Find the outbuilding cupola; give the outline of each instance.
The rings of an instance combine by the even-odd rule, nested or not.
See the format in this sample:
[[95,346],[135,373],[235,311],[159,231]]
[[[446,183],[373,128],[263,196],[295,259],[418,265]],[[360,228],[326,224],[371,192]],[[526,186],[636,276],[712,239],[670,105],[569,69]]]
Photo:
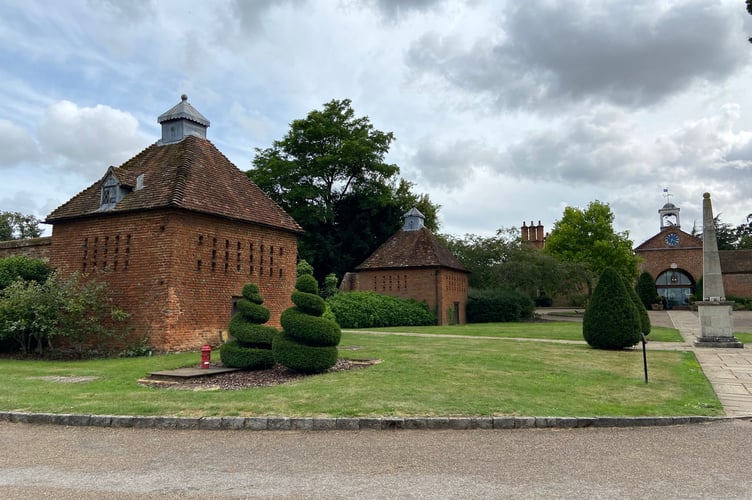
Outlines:
[[187,95],[183,94],[181,97],[181,102],[177,104],[169,110],[158,117],[158,121],[162,126],[162,137],[159,143],[161,145],[174,143],[182,141],[185,137],[191,135],[206,139],[206,130],[210,125],[210,121],[194,108],[188,101]]

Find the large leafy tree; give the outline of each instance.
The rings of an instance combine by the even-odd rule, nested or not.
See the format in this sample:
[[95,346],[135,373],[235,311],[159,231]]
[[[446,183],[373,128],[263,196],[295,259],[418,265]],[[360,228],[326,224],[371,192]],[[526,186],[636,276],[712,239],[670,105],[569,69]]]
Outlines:
[[4,241],[14,239],[18,239],[35,238],[41,236],[42,232],[39,226],[39,221],[34,215],[25,215],[18,212],[2,211],[0,214],[0,241]]
[[517,230],[500,228],[495,235],[489,237],[467,234],[462,238],[443,235],[442,239],[446,245],[470,271],[469,284],[471,288],[480,289],[507,288],[534,295],[540,291],[553,295],[571,293],[577,290],[578,286],[587,280],[588,270],[579,264],[563,262],[526,244],[520,240]]
[[394,135],[375,129],[367,117],[357,117],[349,99],[331,101],[323,105],[323,109],[311,111],[306,118],[293,121],[287,134],[267,149],[257,148],[252,169],[246,173],[260,188],[292,216],[306,231],[299,244],[299,256],[314,265],[319,281],[332,271],[340,277],[363,260],[400,227],[403,213],[415,206],[426,216],[426,225],[435,231],[438,206],[432,204],[426,195],[417,195],[412,192],[412,184],[399,177],[399,168],[385,160]]
[[608,267],[614,268],[620,275],[631,280],[637,277],[639,259],[633,254],[633,243],[628,232],[615,232],[613,228],[614,215],[609,205],[597,200],[590,203],[586,209],[566,207],[561,219],[557,221],[546,239],[545,251],[563,261],[587,265],[594,274],[599,275]]
[[752,213],[747,218],[747,222],[739,225],[735,227],[731,224],[721,221],[720,214],[714,217],[714,223],[718,248],[720,250],[752,249]]

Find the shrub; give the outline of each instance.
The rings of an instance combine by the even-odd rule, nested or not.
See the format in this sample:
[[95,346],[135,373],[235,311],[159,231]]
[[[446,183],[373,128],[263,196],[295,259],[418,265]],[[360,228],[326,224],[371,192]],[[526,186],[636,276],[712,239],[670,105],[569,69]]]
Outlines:
[[651,305],[656,302],[656,298],[658,295],[657,290],[653,276],[649,272],[645,271],[640,274],[636,287],[636,293],[645,309],[651,309]]
[[241,343],[237,340],[232,340],[223,344],[220,348],[220,354],[222,362],[225,366],[252,370],[257,369],[269,368],[274,366],[275,362],[271,348],[264,349],[260,348],[250,348],[246,345]]
[[278,333],[277,329],[262,324],[267,322],[270,316],[268,309],[262,306],[263,300],[256,284],[248,283],[242,289],[243,298],[238,301],[238,312],[234,315],[229,324],[228,330],[233,339],[220,347],[220,359],[225,366],[250,370],[266,369],[274,366],[274,358],[272,350],[273,339]]
[[538,307],[551,307],[553,303],[553,299],[551,297],[544,295],[540,295],[542,296],[537,296],[534,300],[535,306]]
[[0,338],[10,339],[25,353],[35,349],[39,354],[54,347],[53,339],[64,338],[69,346],[81,357],[87,349],[94,351],[110,340],[117,340],[118,334],[114,327],[118,323],[124,323],[130,315],[113,305],[106,284],[90,279],[83,282],[76,273],[64,279],[53,272],[44,283],[33,281],[14,281],[0,293]]
[[400,326],[436,325],[436,318],[425,303],[421,303],[413,299],[406,299],[380,294],[370,291],[356,291],[352,292],[340,293],[328,298],[327,302],[340,326],[344,328],[359,328]]
[[613,268],[606,268],[601,275],[590,302],[583,317],[583,335],[587,343],[594,348],[607,349],[622,349],[636,344],[641,340],[640,330],[641,326],[637,309],[631,299],[622,279]]
[[627,278],[624,278],[624,285],[627,292],[638,313],[640,321],[640,332],[647,335],[651,332],[651,322],[647,310],[632,284]]
[[47,264],[41,260],[29,258],[24,256],[14,256],[0,259],[0,290],[4,289],[16,280],[31,281],[35,281],[39,283],[44,283],[50,274],[50,270]]
[[295,371],[306,373],[317,373],[322,372],[336,364],[338,355],[337,346],[341,337],[340,327],[337,323],[323,317],[326,308],[324,299],[318,296],[318,284],[311,274],[299,274],[296,284],[296,291],[292,293],[292,300],[295,306],[284,310],[280,318],[283,329],[282,334],[274,337],[272,348],[275,361]]
[[508,322],[514,322],[532,318],[534,311],[534,302],[530,297],[513,290],[495,289],[491,290],[474,290],[469,293],[467,307],[467,323]]
[[327,298],[339,293],[338,284],[338,279],[335,273],[329,273],[324,279],[324,283],[319,292],[320,296],[326,299]]

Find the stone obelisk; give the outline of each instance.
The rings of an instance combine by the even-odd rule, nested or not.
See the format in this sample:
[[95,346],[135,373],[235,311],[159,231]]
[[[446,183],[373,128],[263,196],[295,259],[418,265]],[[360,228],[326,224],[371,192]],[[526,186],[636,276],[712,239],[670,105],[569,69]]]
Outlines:
[[726,301],[725,297],[711,202],[709,193],[703,193],[703,301],[698,303],[698,310],[701,334],[694,346],[699,347],[727,347],[742,348],[743,344],[733,336],[732,301]]

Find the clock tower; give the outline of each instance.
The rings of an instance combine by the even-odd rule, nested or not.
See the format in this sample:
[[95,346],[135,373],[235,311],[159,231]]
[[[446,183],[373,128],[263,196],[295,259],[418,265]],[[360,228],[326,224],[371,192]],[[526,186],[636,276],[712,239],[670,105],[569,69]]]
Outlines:
[[664,298],[664,303],[669,307],[688,307],[690,296],[694,292],[697,279],[702,275],[702,242],[700,238],[681,230],[680,219],[680,208],[670,201],[670,196],[668,189],[664,189],[664,195],[666,202],[658,211],[660,219],[660,231],[633,250],[643,261],[640,265],[641,271],[648,271],[655,280],[658,294]]

